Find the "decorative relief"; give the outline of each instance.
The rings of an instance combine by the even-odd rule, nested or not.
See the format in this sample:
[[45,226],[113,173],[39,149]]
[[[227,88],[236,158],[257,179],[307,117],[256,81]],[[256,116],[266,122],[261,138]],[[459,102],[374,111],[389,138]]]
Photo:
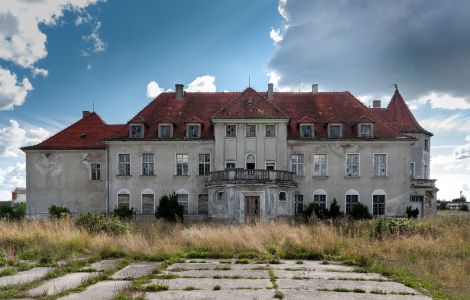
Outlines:
[[57,176],[62,173],[62,166],[61,162],[62,158],[60,154],[56,154],[46,153],[37,157],[35,164],[36,169],[43,175]]

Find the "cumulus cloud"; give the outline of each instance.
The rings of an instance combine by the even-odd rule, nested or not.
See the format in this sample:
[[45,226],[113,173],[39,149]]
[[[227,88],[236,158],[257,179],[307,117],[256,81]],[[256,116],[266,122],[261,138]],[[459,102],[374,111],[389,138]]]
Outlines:
[[441,93],[431,92],[418,98],[409,102],[408,104],[413,107],[417,108],[424,105],[429,103],[432,108],[452,110],[462,109],[462,110],[466,109],[470,109],[470,102],[466,102],[466,98],[462,97],[456,97],[450,94],[446,93]]
[[[333,90],[350,90],[357,94],[383,94],[389,91],[387,87],[393,83],[398,83],[407,98],[414,99],[433,91],[438,95],[445,94],[464,99],[465,105],[470,104],[470,86],[468,82],[470,63],[468,56],[470,49],[470,24],[467,20],[470,13],[470,2],[462,0],[418,0],[414,1],[402,0],[393,1],[381,0],[336,1],[324,0],[309,1],[295,0],[281,0],[279,4],[279,12],[284,20],[280,27],[285,29],[282,42],[278,44],[268,66],[268,71],[275,71],[280,77],[279,84],[283,86],[297,86],[299,81],[309,83],[317,82]],[[453,106],[462,104],[461,100],[455,100]],[[437,101],[435,105],[444,106],[442,102]]]
[[49,76],[48,75],[48,70],[40,68],[34,68],[32,72],[33,76],[33,77],[37,77],[39,75],[45,77]]
[[437,132],[439,131],[444,132],[470,132],[470,116],[466,116],[465,114],[461,113],[457,113],[449,116],[434,116],[421,120],[420,123],[423,127],[432,132]]
[[156,97],[166,90],[160,87],[156,81],[151,81],[151,82],[147,84],[146,94],[147,98],[152,99]]
[[0,168],[0,201],[9,200],[11,199],[11,191],[16,187],[25,187],[25,172],[26,164],[24,163],[17,162],[5,168]]
[[270,35],[270,37],[276,44],[282,41],[283,37],[281,33],[280,28],[274,29],[275,28],[271,28]]
[[17,81],[16,75],[7,70],[0,67],[0,110],[8,110],[13,109],[14,106],[19,106],[23,104],[27,95],[29,91],[34,90],[30,82],[26,77],[20,82]]
[[19,157],[22,153],[19,148],[25,146],[36,144],[45,139],[50,135],[50,132],[45,129],[41,127],[28,129],[21,127],[19,123],[15,120],[9,120],[9,126],[4,127],[0,127],[0,157]]
[[470,158],[470,135],[467,135],[465,139],[465,140],[467,143],[467,144],[460,146],[458,146],[454,149],[453,154],[456,158],[457,159],[461,160],[462,159],[466,159]]
[[[102,52],[106,50],[107,45],[102,39],[99,34],[99,31],[102,25],[101,22],[96,22],[96,24],[92,31],[89,35],[82,36],[82,39],[86,41],[90,41],[93,43],[93,47],[91,49],[94,53]],[[89,52],[87,51],[83,51],[82,54],[84,56],[89,56]]]
[[186,91],[191,92],[216,92],[215,77],[211,75],[205,75],[197,77],[191,83],[190,82]]

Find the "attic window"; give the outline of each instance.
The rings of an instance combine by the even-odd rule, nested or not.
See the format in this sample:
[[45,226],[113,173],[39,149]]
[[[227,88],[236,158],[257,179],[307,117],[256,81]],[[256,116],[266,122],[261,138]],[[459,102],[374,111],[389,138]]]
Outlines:
[[161,138],[171,138],[172,136],[171,128],[171,124],[163,123],[165,124],[159,124],[158,131],[158,137]]
[[301,124],[300,127],[300,137],[303,138],[313,138],[314,136],[314,124]]
[[342,136],[342,124],[333,124],[333,123],[328,125],[328,137],[331,138],[341,138]]
[[144,135],[143,130],[143,124],[132,124],[130,127],[130,137],[133,138],[143,138]]
[[86,133],[81,133],[80,138],[82,138],[82,139],[86,137],[87,136]]
[[360,138],[372,138],[373,136],[373,128],[372,124],[368,123],[360,123],[358,127],[358,134]]
[[187,138],[200,138],[201,136],[201,125],[199,124],[188,124],[187,127]]

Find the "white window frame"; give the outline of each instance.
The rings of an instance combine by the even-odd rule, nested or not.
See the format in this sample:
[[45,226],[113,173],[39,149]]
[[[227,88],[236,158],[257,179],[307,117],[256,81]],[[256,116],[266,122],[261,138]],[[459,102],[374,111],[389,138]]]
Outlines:
[[[344,137],[343,136],[343,124],[341,123],[332,123],[328,124],[328,138],[336,139]],[[332,137],[331,134],[331,127],[333,127],[334,126],[339,126],[340,128],[340,130],[339,137]]]
[[236,161],[230,160],[226,161],[225,162],[225,169],[229,169],[227,168],[227,164],[232,163],[233,163],[235,167],[233,169],[237,168],[236,167]]
[[[158,137],[163,139],[172,138],[173,134],[173,127],[171,123],[159,123],[158,126]],[[166,127],[167,125],[169,128],[169,136],[167,137],[163,137],[162,134],[162,127]]]
[[[186,126],[186,138],[193,139],[197,139],[201,138],[201,137],[202,131],[201,133],[202,127],[200,123],[188,123]],[[191,127],[198,127],[198,136],[196,137],[190,137],[189,135],[190,131],[189,128]]]
[[387,195],[384,190],[378,189],[373,192],[371,198],[372,208],[372,212],[371,212],[373,216],[381,216],[383,215],[375,215],[374,212],[374,196],[384,196],[384,212],[383,216],[385,216],[386,214],[386,209]]
[[[301,123],[299,127],[299,134],[300,138],[310,139],[315,138],[315,130],[314,123]],[[311,136],[309,137],[303,136],[303,134],[302,127],[306,127],[307,126],[311,126],[312,128]]]
[[[345,202],[344,211],[345,215],[349,215],[347,213],[347,196],[353,195],[351,196],[357,195],[357,203],[361,203],[360,199],[360,195],[357,190],[351,189],[345,193],[344,204]],[[351,210],[352,212],[352,207]]]
[[152,194],[153,196],[153,215],[155,212],[156,207],[155,202],[155,194],[153,190],[147,188],[143,190],[141,194],[141,214],[143,214],[143,197],[144,195],[148,195]]
[[[117,172],[117,176],[130,176],[132,175],[131,171],[133,170],[131,169],[132,163],[132,159],[130,153],[118,153],[117,156],[117,167],[118,165]],[[120,155],[128,155],[129,157],[129,173],[127,174],[120,174],[119,169],[120,171],[120,161],[119,159]]]
[[325,209],[328,209],[328,196],[326,191],[322,189],[318,189],[314,191],[312,201],[314,203],[318,203],[316,202],[315,201],[315,196],[318,195],[324,195],[325,197]]
[[[99,163],[90,163],[90,180],[93,181],[101,181],[101,164]],[[93,165],[97,165],[98,166],[99,174],[98,179],[93,179]]]
[[[144,138],[144,124],[140,124],[132,123],[129,127],[129,137],[132,138]],[[141,128],[141,135],[139,136],[133,136],[133,128],[137,126]]]
[[410,162],[410,177],[411,179],[415,179],[416,177],[416,166],[415,162]]
[[[155,157],[154,153],[146,152],[147,153],[142,153],[141,158],[141,175],[144,176],[154,176],[155,174]],[[152,164],[151,173],[152,174],[144,174],[144,164]],[[144,155],[152,155],[153,160],[151,161],[153,162],[144,162]]]
[[[211,170],[211,154],[209,153],[202,153],[198,154],[198,176],[208,176],[210,174]],[[208,174],[201,174],[201,165],[204,165],[203,170],[205,170],[205,166],[208,165],[209,165],[209,170]],[[208,155],[209,157],[209,162],[203,161],[202,163],[201,160],[201,155]]]
[[[175,175],[178,176],[189,176],[189,154],[187,153],[176,153],[175,156]],[[178,162],[178,155],[185,155],[187,159],[186,164],[187,165],[186,169],[187,171],[185,175],[184,173],[184,169],[182,166],[182,174],[178,174],[178,164],[184,164],[184,162]]]
[[247,166],[247,159],[249,155],[253,155],[254,159],[255,162],[253,163],[255,164],[254,169],[256,169],[257,163],[256,163],[257,161],[256,154],[252,152],[249,152],[245,154],[245,169],[248,169],[246,168]]
[[274,169],[272,170],[276,170],[276,165],[277,165],[276,161],[265,161],[265,169],[268,170],[267,167],[268,164],[274,164]]
[[[360,164],[361,166],[361,160],[360,153],[346,153],[345,158],[345,177],[350,178],[359,178],[361,175],[361,169]],[[358,157],[358,174],[356,175],[349,176],[347,171],[348,169],[348,155],[357,155]]]
[[128,189],[122,188],[116,194],[116,203],[115,207],[118,208],[119,206],[119,195],[121,194],[125,194],[129,195],[129,203],[128,207],[129,209],[131,208],[132,198],[130,191]]
[[[295,163],[296,167],[297,165],[295,175],[300,177],[301,176],[305,176],[305,155],[303,154],[298,153],[294,153],[290,155],[290,171],[293,172],[292,169],[292,167]],[[299,161],[293,162],[291,157],[295,155],[298,156],[302,156],[303,157],[303,161],[302,163],[297,162]],[[298,174],[298,167],[301,163],[302,164],[302,174]]]
[[423,179],[429,179],[429,165],[427,164],[423,164]]
[[[374,136],[374,128],[373,123],[359,123],[358,130],[358,137],[361,138],[373,138]],[[370,126],[370,136],[362,136],[362,127],[365,126]]]
[[[257,125],[255,124],[246,124],[245,127],[245,137],[250,138],[256,138],[257,134]],[[253,126],[255,128],[254,135],[252,136],[248,136],[248,128],[249,126]]]
[[[228,138],[236,138],[237,134],[237,131],[238,129],[236,124],[226,124],[225,127],[225,137]],[[227,133],[227,127],[229,126],[234,126],[235,130],[234,135],[232,136],[228,136]]]
[[176,193],[177,195],[178,199],[177,197],[178,204],[180,204],[179,198],[178,196],[181,195],[187,195],[187,204],[186,208],[187,206],[187,211],[184,212],[184,215],[189,215],[189,205],[190,199],[188,191],[184,189],[178,189]]
[[[275,138],[277,135],[277,125],[275,124],[265,124],[265,137],[270,138]],[[270,136],[267,135],[267,130],[268,126],[273,126],[274,128],[274,135]]]
[[[373,153],[372,158],[373,172],[373,176],[376,177],[387,177],[388,175],[388,154],[386,153]],[[376,173],[375,156],[378,155],[385,155],[385,174],[383,175],[377,175]]]
[[[316,177],[327,177],[328,175],[328,154],[324,153],[315,153],[313,157],[313,176]],[[316,166],[315,157],[320,155],[324,155],[325,157],[325,161],[324,166],[325,164],[325,173],[324,175],[316,173],[315,170],[315,164]]]

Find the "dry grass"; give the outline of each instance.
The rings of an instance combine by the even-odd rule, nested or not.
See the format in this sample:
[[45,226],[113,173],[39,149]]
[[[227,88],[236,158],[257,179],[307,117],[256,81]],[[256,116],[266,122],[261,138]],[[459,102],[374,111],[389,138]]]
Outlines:
[[121,236],[111,236],[104,234],[92,235],[76,227],[72,220],[15,222],[0,221],[0,261],[6,262],[39,257],[44,263],[73,256],[95,255],[107,256],[120,255],[150,259],[160,259],[178,256],[189,257],[232,257],[265,259],[290,258],[332,259],[365,266],[374,271],[378,271],[417,288],[423,287],[430,291],[434,298],[467,299],[470,295],[470,217],[453,217],[439,217],[432,220],[416,221],[420,229],[419,233],[388,236],[379,239],[371,237],[371,231],[374,221],[355,222],[298,224],[287,222],[276,222],[251,225],[233,225],[197,224],[190,225],[170,224],[158,221],[134,224],[132,232]]

